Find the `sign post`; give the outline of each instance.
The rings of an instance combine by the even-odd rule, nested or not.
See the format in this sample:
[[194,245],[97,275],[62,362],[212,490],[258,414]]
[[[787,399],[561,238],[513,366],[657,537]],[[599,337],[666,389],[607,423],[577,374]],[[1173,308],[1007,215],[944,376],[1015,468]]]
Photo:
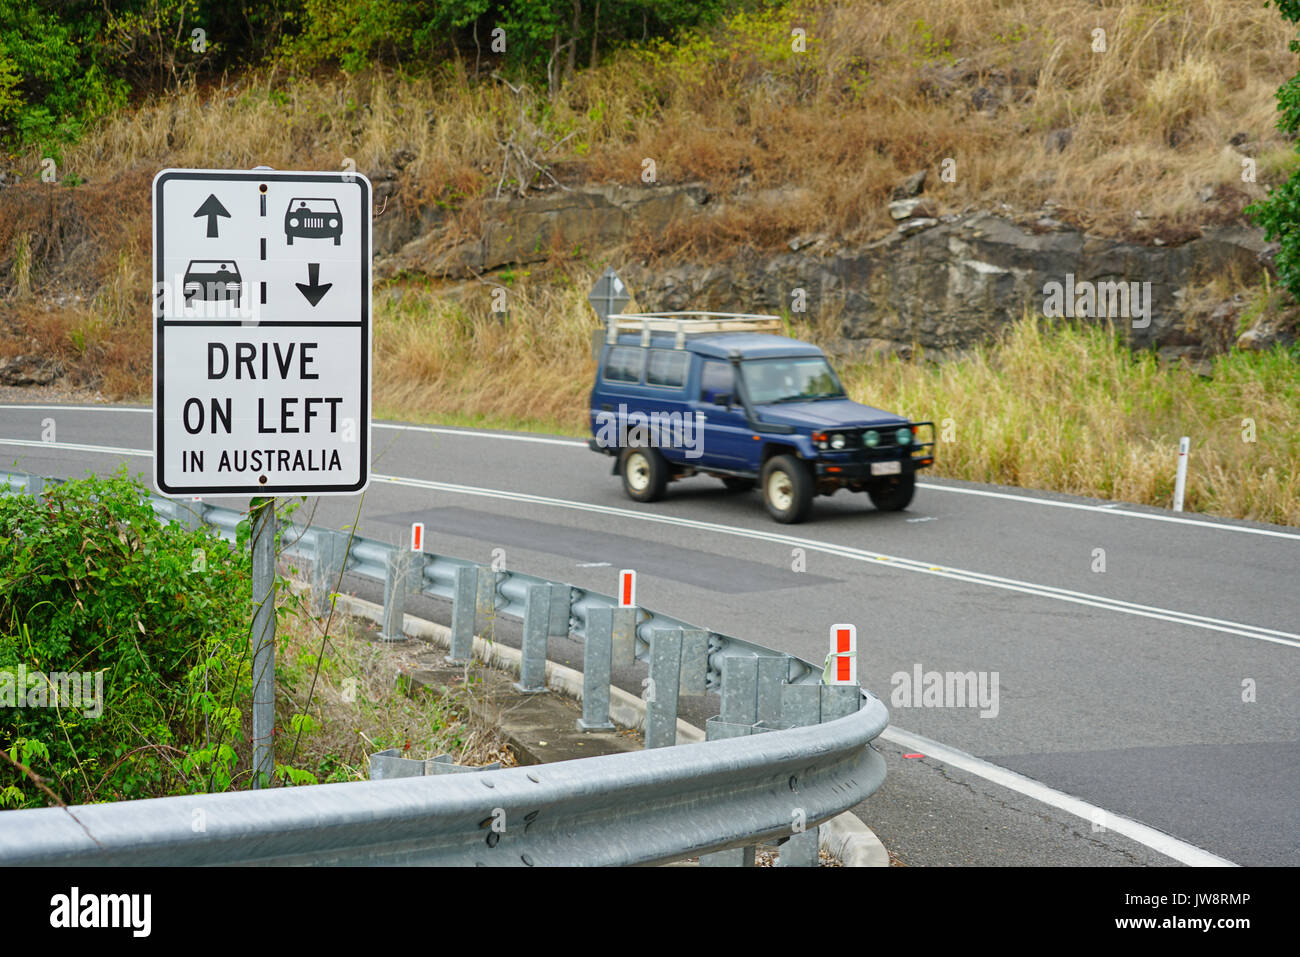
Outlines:
[[273,776],[274,670],[275,494],[351,494],[364,491],[369,482],[371,297],[371,185],[357,173],[279,172],[261,166],[253,171],[164,169],[153,180],[154,311],[153,315],[154,477],[158,491],[169,496],[250,496],[253,569],[254,788],[267,785]]

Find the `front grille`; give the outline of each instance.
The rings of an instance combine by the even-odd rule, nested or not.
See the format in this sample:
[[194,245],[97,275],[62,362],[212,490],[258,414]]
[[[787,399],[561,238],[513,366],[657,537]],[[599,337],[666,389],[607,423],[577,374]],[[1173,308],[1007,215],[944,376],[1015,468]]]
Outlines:
[[303,217],[302,222],[304,227],[309,228],[325,228],[325,217]]

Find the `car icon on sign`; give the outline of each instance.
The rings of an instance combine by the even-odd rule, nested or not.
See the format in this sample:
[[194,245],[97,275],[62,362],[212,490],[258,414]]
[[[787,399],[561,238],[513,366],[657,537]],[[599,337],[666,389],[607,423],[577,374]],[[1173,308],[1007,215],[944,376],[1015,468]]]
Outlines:
[[342,232],[342,219],[337,202],[333,199],[321,198],[293,198],[285,214],[285,229],[287,245],[292,245],[295,238],[332,238],[335,246],[340,244]]
[[237,309],[240,302],[242,278],[237,264],[231,260],[195,261],[189,262],[183,278],[183,291],[187,307],[196,301],[208,302],[231,301]]

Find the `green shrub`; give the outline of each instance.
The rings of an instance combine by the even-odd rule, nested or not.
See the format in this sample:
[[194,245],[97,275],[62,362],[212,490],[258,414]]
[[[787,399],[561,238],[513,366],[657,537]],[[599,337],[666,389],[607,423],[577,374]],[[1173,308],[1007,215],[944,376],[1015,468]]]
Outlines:
[[[191,530],[157,520],[142,484],[121,472],[109,479],[89,478],[53,486],[44,497],[0,494],[0,746],[30,765],[67,804],[223,789],[232,784],[242,717],[238,705],[249,698],[248,642],[251,601],[248,549],[232,548],[209,529]],[[57,706],[16,707],[16,693],[26,690],[28,703],[54,697],[50,680],[17,690],[15,676],[20,667],[29,674],[85,673],[102,682],[102,715],[85,699],[75,709],[64,696]],[[49,802],[35,784],[12,768],[0,765],[0,804],[40,807]],[[7,674],[11,699],[5,700]]]

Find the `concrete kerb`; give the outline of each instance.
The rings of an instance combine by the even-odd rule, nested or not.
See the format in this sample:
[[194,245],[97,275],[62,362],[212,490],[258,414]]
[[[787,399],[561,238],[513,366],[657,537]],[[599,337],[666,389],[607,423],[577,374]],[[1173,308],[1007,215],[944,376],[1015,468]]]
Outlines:
[[[887,850],[869,827],[849,810],[819,826],[819,846],[848,867],[886,867],[890,864]],[[645,702],[639,697],[619,688],[610,686],[610,720],[620,727],[644,731],[646,715]],[[487,664],[519,673],[522,655],[519,650],[476,636],[473,640],[473,656]],[[583,676],[581,672],[547,659],[545,666],[546,682],[549,688],[581,703],[583,696]],[[403,622],[403,632],[449,649],[451,641],[451,630],[445,626],[407,614]],[[352,596],[338,595],[336,607],[354,616],[383,625],[383,608],[379,604]],[[678,741],[685,744],[706,741],[705,731],[679,718],[677,722]],[[295,590],[307,587],[295,584]]]

